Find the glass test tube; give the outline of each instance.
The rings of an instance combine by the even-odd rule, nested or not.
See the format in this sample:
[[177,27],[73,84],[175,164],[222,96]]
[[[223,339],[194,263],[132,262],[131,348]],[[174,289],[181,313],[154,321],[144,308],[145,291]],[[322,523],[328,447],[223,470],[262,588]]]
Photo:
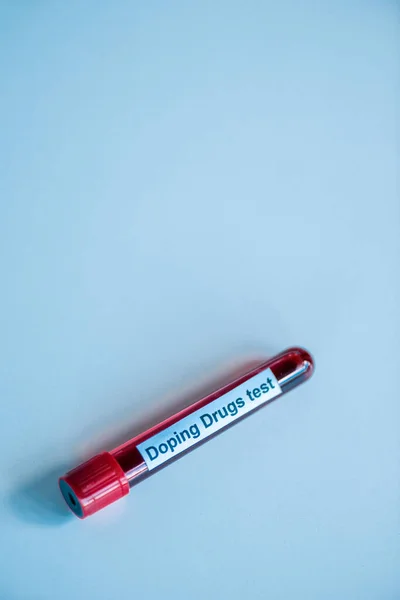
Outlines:
[[87,517],[129,493],[131,487],[153,473],[164,467],[233,425],[258,409],[266,405],[305,381],[312,375],[314,366],[312,356],[303,348],[291,348],[266,361],[213,392],[109,452],[103,452],[88,460],[59,479],[59,486],[67,504],[74,514],[81,518]]

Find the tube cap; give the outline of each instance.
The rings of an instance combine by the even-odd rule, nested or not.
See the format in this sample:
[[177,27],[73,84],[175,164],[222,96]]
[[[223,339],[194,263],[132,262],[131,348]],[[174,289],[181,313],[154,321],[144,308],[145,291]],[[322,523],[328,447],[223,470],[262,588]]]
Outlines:
[[93,514],[129,493],[129,482],[119,464],[110,453],[104,452],[92,458],[69,472],[59,479],[59,486],[62,494],[69,508],[79,517],[83,519]]

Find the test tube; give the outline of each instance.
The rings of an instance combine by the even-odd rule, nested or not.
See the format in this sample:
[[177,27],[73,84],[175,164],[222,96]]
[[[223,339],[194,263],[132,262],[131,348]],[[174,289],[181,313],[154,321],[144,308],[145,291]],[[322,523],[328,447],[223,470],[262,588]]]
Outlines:
[[117,500],[128,494],[133,486],[155,472],[199,446],[305,381],[311,376],[314,368],[313,358],[305,349],[293,347],[264,362],[161,422],[110,451],[100,453],[59,478],[60,490],[68,506],[74,514],[80,518],[86,518]]

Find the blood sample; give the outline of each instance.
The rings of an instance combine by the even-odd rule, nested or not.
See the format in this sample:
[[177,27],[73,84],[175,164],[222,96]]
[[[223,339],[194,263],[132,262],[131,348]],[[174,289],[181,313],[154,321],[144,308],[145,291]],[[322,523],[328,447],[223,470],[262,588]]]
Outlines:
[[264,362],[227,384],[109,452],[102,452],[69,472],[59,479],[60,489],[67,504],[74,514],[81,518],[89,516],[129,493],[131,487],[145,478],[228,428],[240,420],[284,394],[305,381],[311,376],[314,368],[312,356],[303,348],[291,348]]

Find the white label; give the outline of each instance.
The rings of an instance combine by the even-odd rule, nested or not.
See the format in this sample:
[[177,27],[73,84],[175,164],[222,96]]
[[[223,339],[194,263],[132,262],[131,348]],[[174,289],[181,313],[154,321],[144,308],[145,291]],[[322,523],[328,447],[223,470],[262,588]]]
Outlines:
[[277,380],[269,368],[241,384],[204,407],[199,409],[176,423],[141,443],[137,447],[150,471],[213,434],[260,406],[268,402],[282,392]]

